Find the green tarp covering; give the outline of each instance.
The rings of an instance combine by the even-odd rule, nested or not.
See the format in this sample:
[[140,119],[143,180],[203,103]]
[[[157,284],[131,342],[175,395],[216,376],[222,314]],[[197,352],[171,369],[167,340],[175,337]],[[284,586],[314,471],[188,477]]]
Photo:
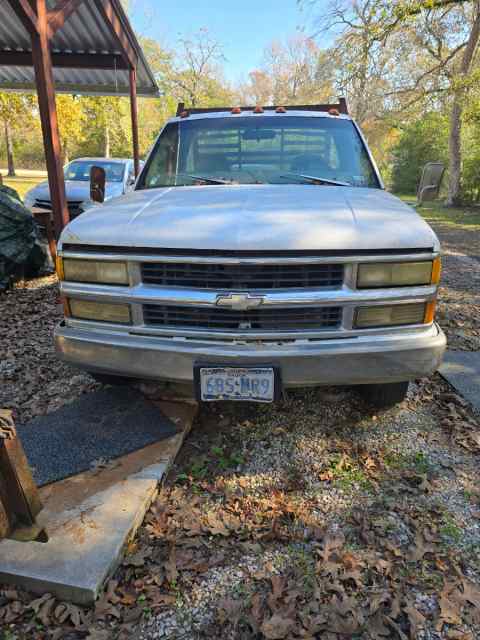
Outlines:
[[23,204],[17,192],[9,187],[1,185],[0,190],[0,289],[6,288],[16,274],[20,274],[30,277],[37,275],[48,267],[48,256],[39,234],[38,228],[31,213]]

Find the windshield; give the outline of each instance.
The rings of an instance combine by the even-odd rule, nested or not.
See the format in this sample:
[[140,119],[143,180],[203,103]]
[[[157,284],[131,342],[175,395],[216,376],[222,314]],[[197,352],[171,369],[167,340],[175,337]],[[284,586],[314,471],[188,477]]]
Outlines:
[[237,184],[280,184],[312,182],[311,177],[324,179],[323,185],[339,182],[358,187],[380,187],[378,180],[364,145],[352,121],[338,118],[282,115],[191,119],[168,124],[159,137],[137,188],[195,185],[230,182]]
[[66,180],[75,181],[90,181],[90,171],[93,165],[103,168],[106,173],[106,182],[122,182],[124,175],[125,167],[123,163],[117,162],[111,162],[92,160],[87,161],[74,161],[66,166],[64,170],[65,178]]

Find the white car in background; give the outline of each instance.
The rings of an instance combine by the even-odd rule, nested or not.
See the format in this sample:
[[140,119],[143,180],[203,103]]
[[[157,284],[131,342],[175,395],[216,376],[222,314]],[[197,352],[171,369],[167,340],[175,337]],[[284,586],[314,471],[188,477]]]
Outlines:
[[[135,182],[134,164],[132,159],[100,158],[79,158],[64,166],[64,172],[67,203],[71,220],[83,212],[82,205],[90,201],[90,171],[92,166],[98,166],[104,169],[106,174],[105,200],[122,195],[133,189]],[[52,207],[48,180],[35,186],[25,195],[24,204],[28,209],[37,208],[51,210]]]

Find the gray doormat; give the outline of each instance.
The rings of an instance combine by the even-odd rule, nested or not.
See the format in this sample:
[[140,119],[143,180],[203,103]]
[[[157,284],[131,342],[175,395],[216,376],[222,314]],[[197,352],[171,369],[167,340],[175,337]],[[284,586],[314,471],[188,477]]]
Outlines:
[[90,469],[99,459],[111,460],[171,436],[178,432],[174,423],[162,414],[159,409],[137,392],[126,387],[103,390],[85,395],[76,401],[50,414],[36,418],[28,423],[17,427],[18,432],[37,484],[42,486]]
[[440,374],[450,382],[462,396],[472,404],[476,409],[480,411],[480,352],[451,351],[447,351],[444,361],[439,370]]

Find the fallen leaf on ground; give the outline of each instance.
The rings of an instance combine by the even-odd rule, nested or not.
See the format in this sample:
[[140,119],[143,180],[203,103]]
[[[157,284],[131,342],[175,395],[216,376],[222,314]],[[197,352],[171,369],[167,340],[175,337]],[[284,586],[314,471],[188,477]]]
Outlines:
[[289,618],[284,618],[278,614],[274,614],[272,617],[264,621],[261,626],[260,629],[267,640],[281,640],[287,637],[290,631],[294,627],[295,621]]

